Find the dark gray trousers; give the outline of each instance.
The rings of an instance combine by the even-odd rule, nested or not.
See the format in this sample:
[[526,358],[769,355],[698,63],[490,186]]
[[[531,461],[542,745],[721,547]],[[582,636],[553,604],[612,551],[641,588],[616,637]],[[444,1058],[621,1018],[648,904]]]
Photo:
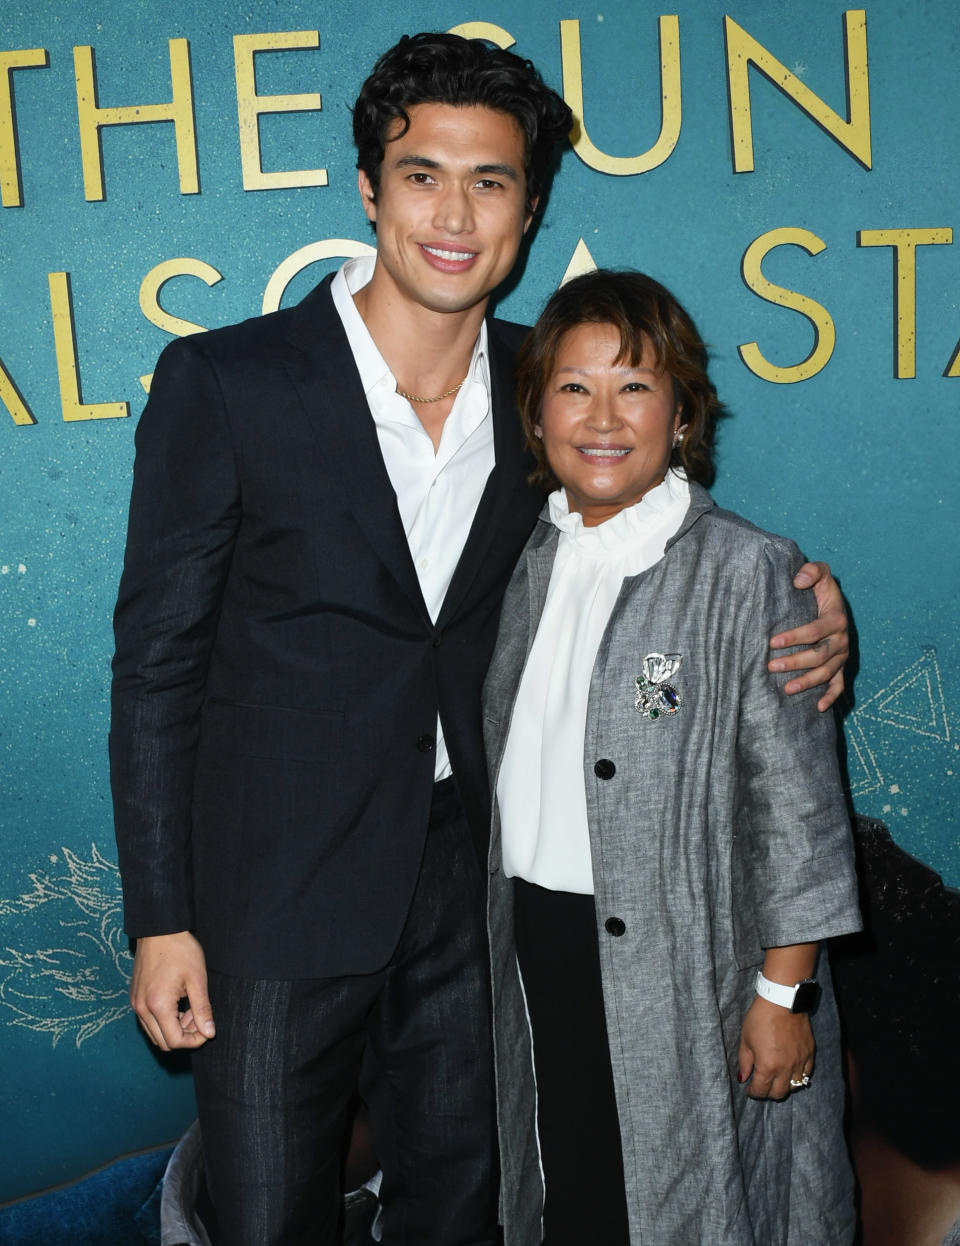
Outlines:
[[375,1093],[369,1096],[371,1133],[383,1171],[383,1246],[486,1246],[496,1240],[496,1195],[491,1044],[483,879],[451,779],[437,785],[419,880],[399,945],[385,969],[373,974],[324,979],[269,981],[240,979],[212,972],[209,984],[218,1037],[195,1052],[194,1069],[208,1186],[216,1210],[220,1246],[325,1246],[338,1242],[342,1198],[341,1175],[346,1130],[367,1045],[381,1070]]

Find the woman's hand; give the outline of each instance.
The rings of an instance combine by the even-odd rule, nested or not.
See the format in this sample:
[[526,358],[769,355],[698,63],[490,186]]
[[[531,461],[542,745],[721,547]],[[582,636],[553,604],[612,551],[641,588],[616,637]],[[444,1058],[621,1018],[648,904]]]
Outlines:
[[806,670],[805,674],[789,681],[783,689],[788,695],[826,683],[826,689],[818,702],[818,708],[822,713],[835,702],[844,688],[843,668],[849,655],[848,622],[841,592],[826,563],[805,563],[794,578],[796,588],[813,588],[818,606],[818,618],[806,625],[778,634],[771,638],[770,645],[775,649],[800,645],[808,646],[786,657],[772,659],[768,664],[768,670],[776,671]]
[[809,1018],[806,1014],[794,1014],[785,1008],[757,996],[748,1010],[741,1031],[738,1081],[747,1084],[747,1095],[759,1099],[784,1099],[794,1088],[789,1084],[813,1073],[815,1045]]

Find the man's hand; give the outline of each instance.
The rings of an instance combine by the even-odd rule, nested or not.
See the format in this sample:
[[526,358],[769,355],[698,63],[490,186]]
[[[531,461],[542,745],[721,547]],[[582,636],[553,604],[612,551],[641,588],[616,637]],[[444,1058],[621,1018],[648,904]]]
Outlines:
[[772,672],[804,670],[805,674],[789,681],[783,690],[789,695],[826,683],[826,689],[818,702],[818,709],[822,712],[831,707],[844,689],[843,667],[849,655],[848,623],[840,590],[825,562],[803,564],[793,582],[796,588],[813,588],[818,606],[818,618],[806,625],[778,634],[771,638],[770,647],[776,649],[801,645],[806,647],[789,656],[774,658],[767,665]]
[[180,1048],[197,1048],[216,1034],[207,988],[205,958],[201,945],[188,930],[177,933],[139,938],[137,942],[130,992],[131,1004],[143,1028],[153,1043],[164,1051]]
[[739,1080],[743,1083],[749,1082],[747,1093],[752,1098],[785,1099],[792,1089],[791,1079],[798,1080],[813,1073],[815,1045],[809,1020],[805,1014],[792,1014],[787,1009],[756,996],[748,1011],[742,1027],[739,1054]]

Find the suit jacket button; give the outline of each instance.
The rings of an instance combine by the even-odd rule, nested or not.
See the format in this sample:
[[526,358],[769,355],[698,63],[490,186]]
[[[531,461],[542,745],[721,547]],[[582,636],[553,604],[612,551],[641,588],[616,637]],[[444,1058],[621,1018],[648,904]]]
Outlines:
[[602,780],[608,780],[613,778],[616,772],[615,764],[609,759],[602,758],[597,761],[594,766],[594,772],[596,776]]
[[435,738],[431,735],[426,734],[419,737],[417,741],[417,748],[420,752],[425,753],[431,752],[435,746]]
[[622,936],[625,932],[626,927],[624,921],[617,917],[609,917],[605,923],[605,928],[608,933],[613,936],[618,937]]

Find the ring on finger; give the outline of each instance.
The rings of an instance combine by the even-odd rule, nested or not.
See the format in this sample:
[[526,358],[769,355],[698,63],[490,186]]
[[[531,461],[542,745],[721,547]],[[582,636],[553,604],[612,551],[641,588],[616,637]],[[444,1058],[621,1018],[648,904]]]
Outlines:
[[792,1089],[806,1088],[810,1083],[810,1076],[805,1073],[799,1078],[791,1078],[789,1084]]

